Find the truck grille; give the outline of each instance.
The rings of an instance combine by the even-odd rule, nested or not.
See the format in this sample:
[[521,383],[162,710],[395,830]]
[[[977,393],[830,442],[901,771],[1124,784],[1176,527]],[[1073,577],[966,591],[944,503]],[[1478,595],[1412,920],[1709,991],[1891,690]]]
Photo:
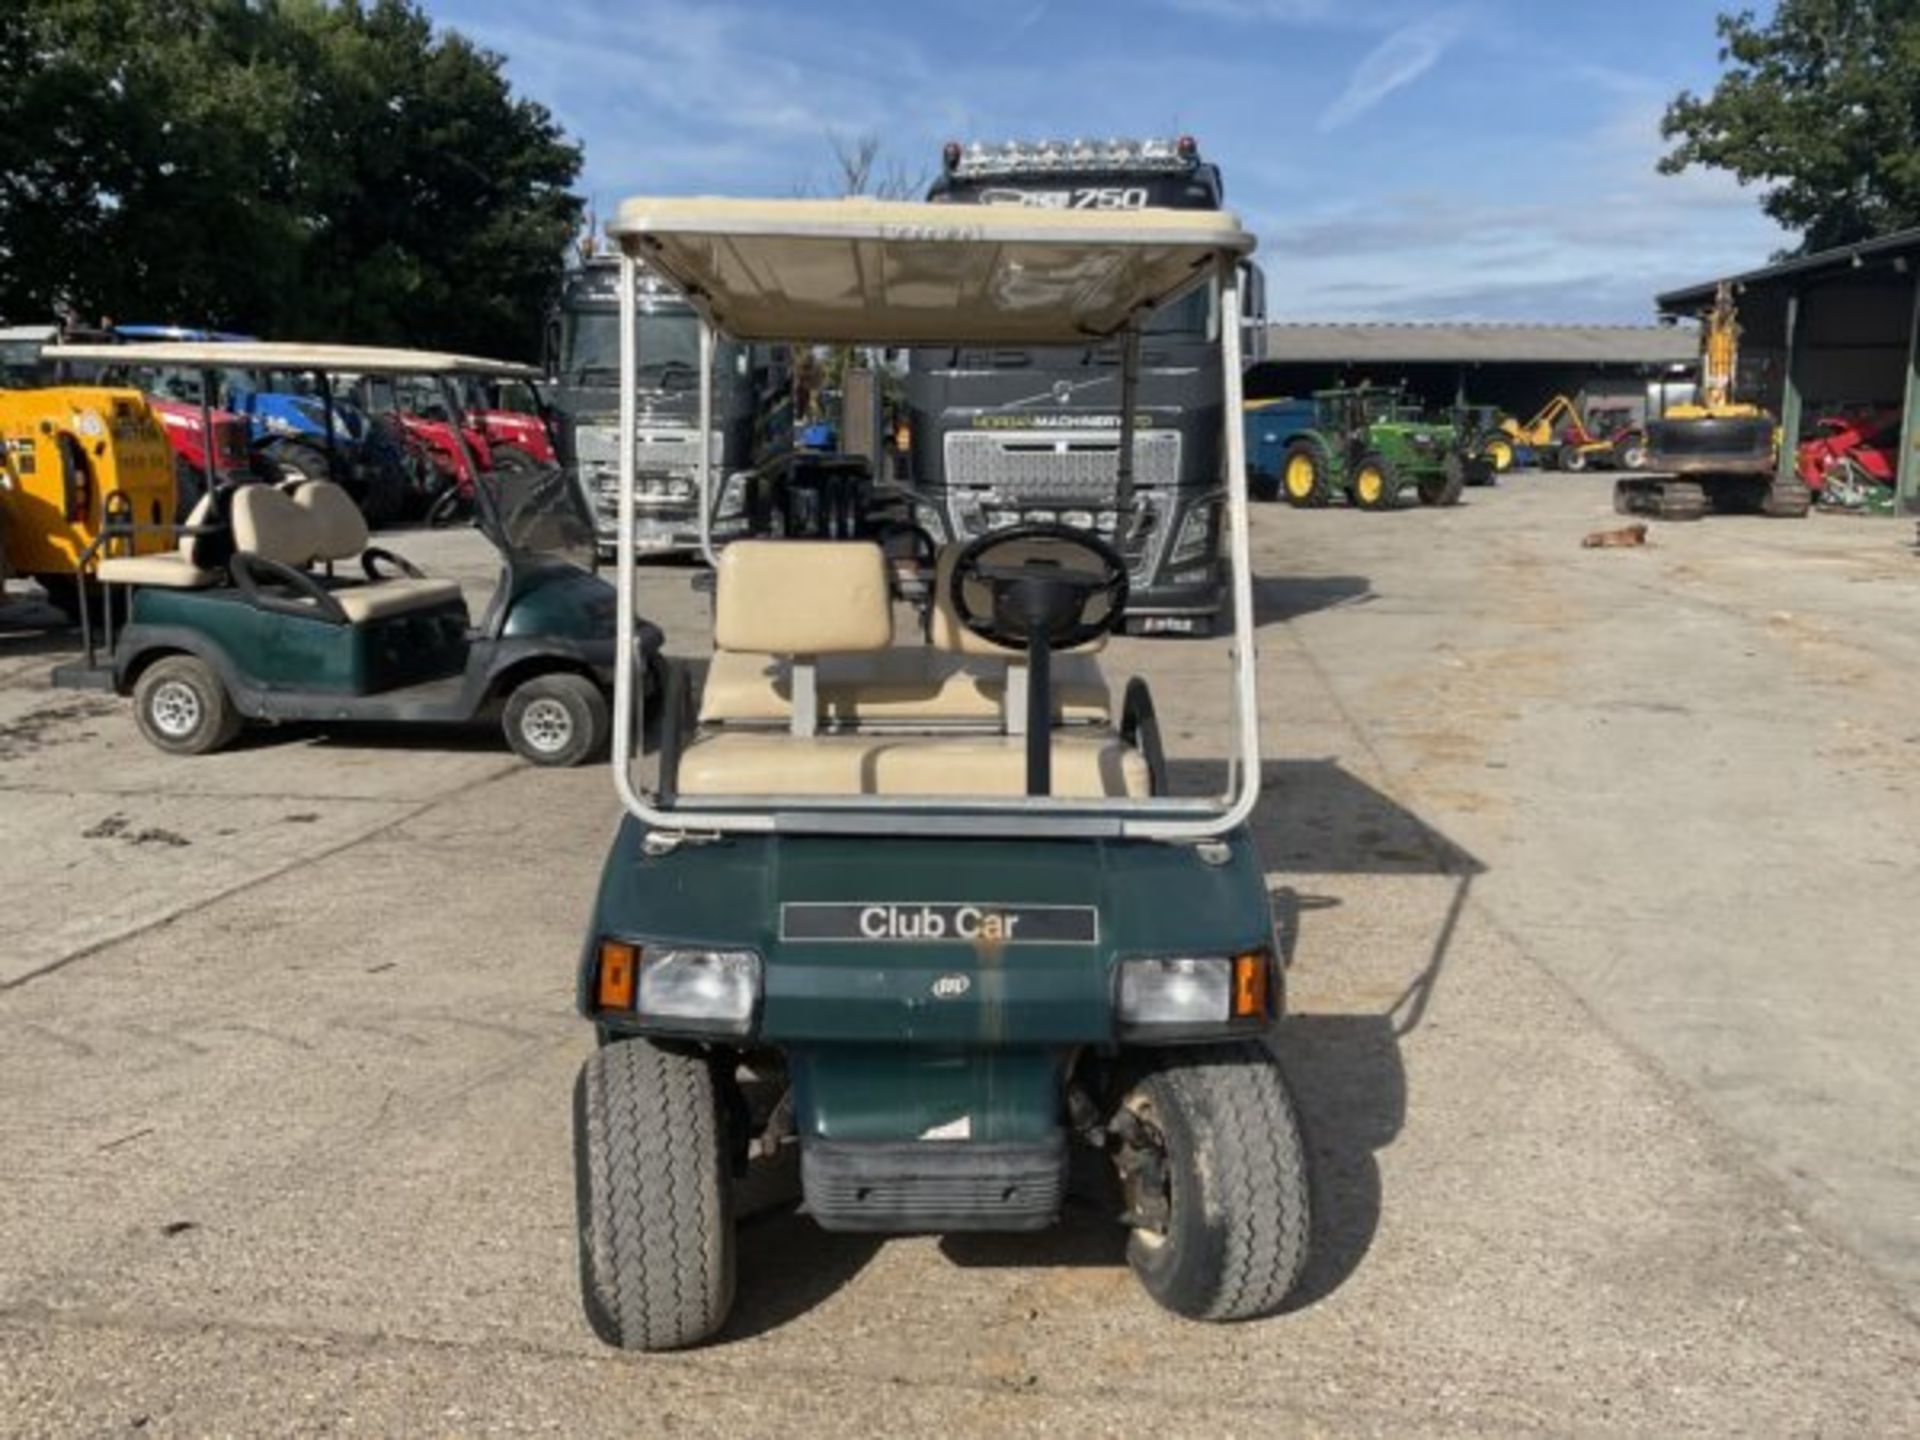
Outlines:
[[[986,486],[1035,501],[1090,502],[1111,496],[1118,482],[1119,437],[1113,432],[1059,431],[955,431],[945,437],[945,467],[949,485]],[[1181,437],[1178,431],[1154,430],[1135,434],[1135,483],[1142,485],[1174,485],[1180,479]]]
[[[692,430],[680,431],[642,431],[636,441],[636,465],[640,472],[676,471],[690,473],[697,467],[700,458],[698,434]],[[580,465],[617,470],[619,458],[618,431],[596,427],[591,429],[583,428],[576,433],[575,447]]]

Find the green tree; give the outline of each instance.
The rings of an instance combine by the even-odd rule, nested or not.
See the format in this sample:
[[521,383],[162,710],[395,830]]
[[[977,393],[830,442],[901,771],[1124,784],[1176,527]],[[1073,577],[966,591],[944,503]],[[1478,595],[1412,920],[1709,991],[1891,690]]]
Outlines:
[[1726,72],[1706,99],[1685,91],[1668,107],[1662,135],[1678,145],[1659,162],[1662,173],[1674,174],[1694,165],[1721,169],[1764,187],[1763,209],[1783,226],[1803,235],[1803,251],[1821,250],[1920,223],[1920,10],[1914,0],[1781,0],[1765,22],[1749,11],[1723,15],[1717,20]]
[[505,354],[530,354],[581,205],[569,192],[581,158],[544,107],[513,95],[497,57],[435,27],[411,0],[18,0],[0,16],[0,312],[17,319],[44,317],[58,299],[70,300],[83,315],[207,323],[280,337],[418,344]]

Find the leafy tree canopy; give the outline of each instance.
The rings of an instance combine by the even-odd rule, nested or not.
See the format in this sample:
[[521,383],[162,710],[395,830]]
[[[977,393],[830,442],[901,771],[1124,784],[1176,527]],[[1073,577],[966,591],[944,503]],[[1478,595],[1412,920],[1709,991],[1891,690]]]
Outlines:
[[0,314],[17,323],[49,317],[56,303],[70,302],[83,317],[217,326],[285,338],[427,345],[509,355],[530,353],[582,206],[569,192],[581,155],[543,106],[513,95],[498,57],[433,24],[411,0],[12,0],[0,7]]
[[1912,0],[1781,0],[1764,23],[1749,10],[1719,17],[1725,73],[1709,97],[1683,92],[1666,111],[1662,135],[1678,143],[1659,165],[1663,173],[1675,174],[1695,164],[1723,170],[1764,187],[1763,208],[1780,224],[1803,235],[1803,251],[1823,250],[1920,223],[1920,4]]

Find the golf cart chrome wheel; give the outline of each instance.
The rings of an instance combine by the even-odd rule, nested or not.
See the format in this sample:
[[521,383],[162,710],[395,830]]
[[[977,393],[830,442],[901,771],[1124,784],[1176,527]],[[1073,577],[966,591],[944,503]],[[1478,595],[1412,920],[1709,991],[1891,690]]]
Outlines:
[[1145,1289],[1162,1307],[1191,1318],[1218,1321],[1254,1318],[1277,1311],[1297,1282],[1307,1258],[1310,1220],[1305,1150],[1283,1075],[1273,1057],[1257,1041],[1173,1049],[1155,1053],[1123,1097],[1108,1128],[1112,1155],[1126,1208],[1129,1264]]
[[608,700],[595,682],[579,674],[564,672],[536,676],[519,684],[508,697],[503,721],[506,737],[516,753],[535,765],[554,767],[575,766],[599,755],[606,746],[611,726]]
[[170,753],[186,755],[206,754],[225,745],[239,732],[241,720],[217,675],[202,660],[190,655],[172,655],[159,660],[142,672],[134,688],[136,722],[144,735],[155,746]]
[[178,741],[190,736],[203,720],[203,711],[197,694],[191,687],[177,680],[169,680],[156,688],[149,701],[149,712],[156,728],[171,739]]

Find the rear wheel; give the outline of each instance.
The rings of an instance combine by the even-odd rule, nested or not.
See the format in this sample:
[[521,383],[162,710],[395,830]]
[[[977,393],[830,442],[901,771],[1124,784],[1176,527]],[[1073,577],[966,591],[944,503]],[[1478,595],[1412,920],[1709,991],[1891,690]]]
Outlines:
[[503,722],[509,744],[523,758],[539,766],[566,767],[581,764],[604,751],[610,730],[610,709],[605,695],[594,681],[576,673],[562,672],[537,676],[518,685],[508,697]]
[[1282,465],[1282,489],[1287,503],[1296,508],[1319,508],[1328,504],[1332,493],[1327,471],[1326,459],[1319,447],[1309,442],[1296,442],[1286,450]]
[[1350,493],[1355,504],[1363,510],[1376,511],[1391,509],[1397,502],[1400,485],[1398,473],[1391,461],[1376,453],[1370,452],[1361,456],[1354,466],[1350,483]]
[[334,477],[326,453],[309,443],[288,441],[275,445],[267,454],[268,470],[275,481],[281,483],[305,480],[330,480]]
[[156,747],[173,754],[196,755],[210,753],[228,744],[240,732],[242,721],[218,676],[205,662],[194,656],[176,655],[158,660],[141,674],[134,688],[135,717],[142,734]]
[[669,1052],[643,1040],[627,1040],[603,1047],[587,1060],[575,1085],[574,1139],[580,1275],[584,1307],[595,1333],[612,1346],[647,1351],[681,1349],[711,1337],[726,1320],[735,1290],[735,1235],[731,1212],[731,1177],[720,1100],[712,1066],[705,1058]]
[[1251,1043],[1167,1050],[1157,1054],[1122,1099],[1114,1125],[1115,1158],[1133,1232],[1128,1243],[1128,1263],[1147,1292],[1165,1308],[1192,1318],[1219,1321],[1255,1318],[1277,1310],[1297,1282],[1308,1254],[1310,1204],[1305,1149],[1283,1074],[1263,1045]]
[[1486,441],[1481,452],[1492,464],[1495,474],[1503,474],[1512,469],[1515,461],[1515,453],[1513,443],[1508,438],[1500,437]]
[[1577,445],[1569,444],[1562,447],[1559,453],[1559,468],[1568,473],[1583,473],[1588,469],[1589,459],[1586,451]]

